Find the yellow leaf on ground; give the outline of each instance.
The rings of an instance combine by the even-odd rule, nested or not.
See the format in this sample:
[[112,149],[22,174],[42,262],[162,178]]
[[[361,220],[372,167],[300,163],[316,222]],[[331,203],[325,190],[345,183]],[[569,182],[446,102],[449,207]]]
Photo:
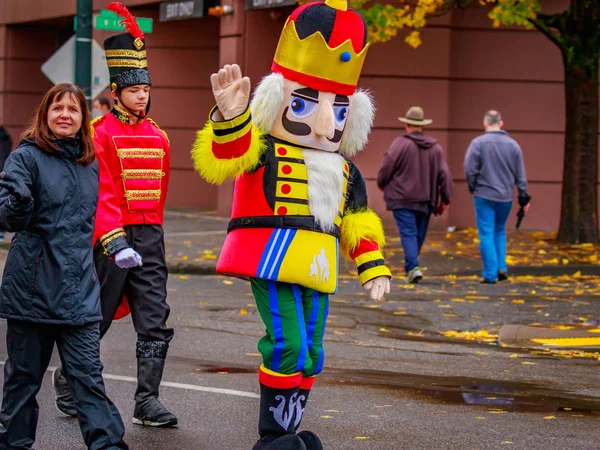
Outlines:
[[381,327],[380,330],[381,332],[385,332],[389,333],[391,331],[383,327]]
[[229,280],[223,280],[223,284],[228,285],[233,285],[233,281]]
[[537,363],[525,361],[520,364],[527,365],[534,365]]
[[544,417],[544,419],[545,419],[549,420],[556,419],[556,416],[552,415]]
[[243,315],[248,315],[248,311],[246,309],[242,308],[240,310],[240,314]]
[[357,436],[353,439],[358,440],[365,440],[370,439],[370,437],[366,436]]
[[334,417],[327,415],[323,415],[325,416],[319,416],[324,419],[330,419]]
[[512,303],[519,304],[524,304],[525,302],[525,300],[521,299],[515,299],[517,300],[512,300]]
[[176,277],[182,280],[188,280],[189,278],[189,276],[185,275],[180,275]]

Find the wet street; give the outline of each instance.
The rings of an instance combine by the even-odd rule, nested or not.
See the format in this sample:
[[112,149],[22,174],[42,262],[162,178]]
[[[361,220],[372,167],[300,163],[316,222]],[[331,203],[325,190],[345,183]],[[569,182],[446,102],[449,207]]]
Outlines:
[[[427,252],[423,261],[429,268],[421,285],[407,286],[395,280],[392,293],[382,302],[371,302],[346,266],[342,273],[339,293],[332,297],[325,343],[326,356],[324,373],[317,379],[301,427],[317,432],[327,449],[386,449],[580,449],[600,449],[600,361],[591,354],[504,347],[495,339],[502,324],[575,324],[598,319],[598,277],[587,275],[585,269],[575,276],[553,273],[534,277],[517,272],[508,283],[482,287],[465,261],[453,276],[455,260],[440,263],[440,253]],[[261,364],[256,345],[264,330],[246,282],[218,276],[171,273],[168,289],[172,311],[169,325],[175,328],[161,393],[164,402],[180,417],[178,429],[149,429],[131,424],[136,371],[135,338],[130,317],[115,323],[101,344],[107,391],[120,410],[127,427],[126,440],[134,450],[250,450],[257,437],[258,399],[257,367]],[[60,416],[54,408],[50,371],[38,398],[41,407],[36,450],[84,449],[77,422]],[[208,236],[221,236],[222,221],[197,233],[171,225],[167,243],[170,257],[185,262],[198,259],[198,266],[214,260],[208,243],[188,257],[184,247],[194,248],[193,238],[208,242]],[[0,361],[7,356],[2,337]],[[6,323],[0,321],[0,332],[3,337]],[[479,339],[466,340],[470,333]],[[51,365],[59,364],[56,354]]]

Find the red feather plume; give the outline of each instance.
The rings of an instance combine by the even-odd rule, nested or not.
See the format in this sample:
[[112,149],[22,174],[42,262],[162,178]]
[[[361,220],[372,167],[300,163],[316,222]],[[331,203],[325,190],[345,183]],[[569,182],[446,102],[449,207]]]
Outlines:
[[137,23],[135,16],[132,15],[126,7],[119,2],[111,2],[106,8],[122,17],[124,19],[120,23],[125,25],[125,31],[128,31],[133,38],[144,39],[144,34]]

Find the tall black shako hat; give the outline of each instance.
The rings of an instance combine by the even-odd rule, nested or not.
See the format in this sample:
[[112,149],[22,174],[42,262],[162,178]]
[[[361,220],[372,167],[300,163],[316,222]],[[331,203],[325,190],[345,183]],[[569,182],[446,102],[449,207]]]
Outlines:
[[123,18],[122,24],[125,26],[125,33],[109,37],[104,42],[105,53],[110,76],[111,90],[117,90],[130,86],[140,84],[146,84],[151,85],[151,82],[147,64],[147,55],[144,34],[137,24],[136,19],[121,2],[111,2],[106,8]]

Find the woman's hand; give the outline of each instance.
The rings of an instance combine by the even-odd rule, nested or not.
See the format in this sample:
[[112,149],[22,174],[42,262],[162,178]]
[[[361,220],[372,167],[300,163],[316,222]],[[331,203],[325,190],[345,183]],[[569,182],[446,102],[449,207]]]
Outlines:
[[8,190],[15,198],[18,202],[24,201],[24,202],[28,201],[31,197],[31,193],[29,189],[23,182],[6,172],[0,172],[0,186]]
[[362,286],[366,289],[370,291],[370,296],[372,300],[378,301],[382,299],[384,295],[390,293],[390,278],[387,276],[380,276],[369,281]]
[[241,68],[235,64],[233,65],[226,65],[217,73],[212,74],[210,78],[214,97],[216,101],[219,111],[225,120],[230,120],[243,114],[248,108],[251,86],[249,77],[242,77]]
[[142,259],[140,255],[136,251],[129,247],[119,251],[114,255],[114,259],[117,266],[122,269],[127,269],[132,268],[138,266],[142,266]]

